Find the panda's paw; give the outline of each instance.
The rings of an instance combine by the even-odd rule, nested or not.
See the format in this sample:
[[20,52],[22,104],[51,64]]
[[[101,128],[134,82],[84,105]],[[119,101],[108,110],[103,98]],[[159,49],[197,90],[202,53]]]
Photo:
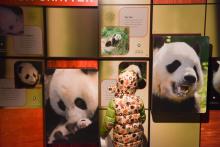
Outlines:
[[75,134],[77,130],[77,126],[76,123],[70,123],[66,124],[66,129],[73,134]]
[[81,129],[82,128],[84,128],[88,126],[92,123],[92,121],[86,118],[85,119],[81,119],[77,122],[77,126]]
[[53,136],[50,136],[48,142],[48,144],[51,144],[58,141],[58,142],[67,140],[69,139],[65,136],[64,135],[61,131],[58,131],[54,133]]
[[55,142],[56,141],[61,141],[68,140],[68,138],[66,137],[69,133],[69,132],[65,126],[63,125],[59,125],[61,126],[57,126],[52,132],[48,139],[48,144],[51,144]]

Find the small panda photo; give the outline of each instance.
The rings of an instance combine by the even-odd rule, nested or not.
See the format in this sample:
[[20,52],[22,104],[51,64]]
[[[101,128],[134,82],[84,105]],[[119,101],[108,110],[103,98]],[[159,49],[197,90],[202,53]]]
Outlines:
[[42,84],[42,62],[38,61],[17,61],[14,65],[14,72],[15,84],[15,88],[35,88],[38,84]]
[[159,36],[155,35],[153,44],[154,48],[153,55],[153,63],[152,100],[152,112],[177,112],[200,113],[206,113],[207,92],[208,66],[209,52],[210,54],[209,45],[209,41],[208,37],[202,36]]
[[210,83],[212,84],[209,84],[210,86],[209,103],[210,109],[220,109],[220,58],[215,57],[217,58],[212,58],[211,61],[211,68],[210,72],[211,70],[210,76],[211,78]]
[[128,27],[123,27],[119,26],[121,27],[103,27],[101,31],[101,54],[104,55],[124,55],[128,53],[129,51],[129,31]]
[[21,7],[13,6],[0,6],[0,35],[20,35],[24,33],[24,16],[23,11]]

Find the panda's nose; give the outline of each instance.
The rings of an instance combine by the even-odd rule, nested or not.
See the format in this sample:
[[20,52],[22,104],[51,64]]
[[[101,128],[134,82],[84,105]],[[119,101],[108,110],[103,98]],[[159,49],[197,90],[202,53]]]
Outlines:
[[194,84],[196,81],[196,77],[191,75],[186,75],[185,77],[184,75],[184,79],[187,83],[191,84]]

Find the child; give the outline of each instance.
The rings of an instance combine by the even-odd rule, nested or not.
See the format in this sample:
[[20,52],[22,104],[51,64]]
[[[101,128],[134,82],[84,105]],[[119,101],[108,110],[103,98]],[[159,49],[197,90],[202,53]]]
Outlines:
[[106,137],[113,127],[113,143],[114,147],[141,147],[143,143],[144,135],[144,129],[142,125],[146,118],[143,102],[139,96],[135,96],[136,89],[141,89],[145,87],[146,83],[141,77],[140,70],[137,65],[130,65],[126,70],[119,75],[118,80],[116,86],[110,87],[109,90],[115,93],[115,96],[109,103],[106,114],[104,118],[104,123],[101,129],[101,137],[104,138]]

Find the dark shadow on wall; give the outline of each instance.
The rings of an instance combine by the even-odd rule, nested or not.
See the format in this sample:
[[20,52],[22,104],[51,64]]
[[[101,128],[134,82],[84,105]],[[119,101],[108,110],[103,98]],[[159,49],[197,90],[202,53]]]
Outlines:
[[217,56],[220,57],[220,26],[219,28],[220,24],[220,4],[217,4],[216,6],[216,10],[215,11],[217,12],[214,12],[218,15],[216,15],[217,25],[217,30],[216,34],[217,40],[217,49],[216,47],[217,51]]

